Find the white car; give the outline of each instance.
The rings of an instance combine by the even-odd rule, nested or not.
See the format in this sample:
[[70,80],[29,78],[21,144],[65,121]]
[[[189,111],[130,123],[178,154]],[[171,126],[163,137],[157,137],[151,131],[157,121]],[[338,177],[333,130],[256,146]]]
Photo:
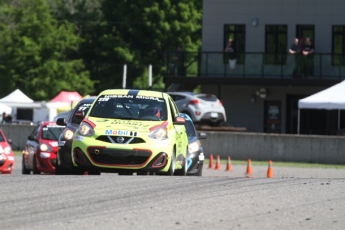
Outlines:
[[227,121],[225,110],[223,106],[221,101],[214,95],[210,94],[199,93],[187,92],[167,92],[172,98],[175,102],[180,112],[188,114],[192,119],[194,123],[210,124],[214,126],[219,126]]

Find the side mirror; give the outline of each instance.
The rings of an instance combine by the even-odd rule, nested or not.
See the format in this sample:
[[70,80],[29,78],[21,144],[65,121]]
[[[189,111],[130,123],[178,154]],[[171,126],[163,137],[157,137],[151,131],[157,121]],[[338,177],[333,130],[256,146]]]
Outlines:
[[201,139],[206,139],[207,137],[207,133],[201,132],[202,133],[198,133],[198,138]]
[[85,115],[86,114],[82,111],[78,111],[74,113],[74,117],[79,120],[80,120],[84,119]]
[[12,144],[13,143],[12,139],[9,139],[7,140],[9,144]]
[[58,118],[56,122],[57,125],[61,126],[65,126],[66,124],[65,118]]
[[175,118],[174,124],[177,125],[184,125],[186,121],[184,117],[178,116]]
[[28,138],[28,140],[35,141],[37,141],[35,137],[31,135],[29,135]]

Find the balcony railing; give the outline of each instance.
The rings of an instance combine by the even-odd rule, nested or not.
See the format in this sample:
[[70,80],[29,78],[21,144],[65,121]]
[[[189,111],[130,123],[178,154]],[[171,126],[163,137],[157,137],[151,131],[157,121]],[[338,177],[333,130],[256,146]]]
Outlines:
[[227,54],[223,52],[165,52],[166,70],[165,76],[209,77],[225,77],[248,78],[302,78],[335,79],[345,79],[345,55],[327,54],[315,53],[311,56],[307,57],[302,55],[296,56],[292,54],[287,54],[249,53],[237,54],[237,61],[234,73],[230,68]]

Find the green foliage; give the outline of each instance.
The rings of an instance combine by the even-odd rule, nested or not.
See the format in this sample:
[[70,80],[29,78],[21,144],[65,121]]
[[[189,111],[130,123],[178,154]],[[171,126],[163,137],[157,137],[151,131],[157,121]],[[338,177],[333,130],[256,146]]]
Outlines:
[[101,91],[108,88],[122,88],[123,65],[127,63],[127,88],[148,88],[148,65],[153,64],[153,89],[163,90],[162,74],[165,69],[164,51],[176,50],[177,45],[181,44],[185,50],[195,51],[201,48],[201,0],[134,0],[34,0],[1,0],[0,5],[0,73],[0,97],[18,88],[36,100],[48,100],[62,90],[77,91],[82,94],[97,94]]
[[89,73],[85,69],[82,59],[73,59],[73,53],[77,52],[81,41],[80,37],[75,34],[74,24],[66,22],[59,22],[53,18],[46,0],[21,0],[16,4],[6,4],[2,7],[1,18],[5,20],[0,20],[0,48],[2,51],[0,55],[1,64],[0,69],[0,79],[5,81],[9,85],[1,84],[1,91],[8,93],[19,87],[23,91],[30,97],[36,100],[48,100],[63,90],[77,91],[83,94],[87,94],[92,90],[93,84],[89,77]]

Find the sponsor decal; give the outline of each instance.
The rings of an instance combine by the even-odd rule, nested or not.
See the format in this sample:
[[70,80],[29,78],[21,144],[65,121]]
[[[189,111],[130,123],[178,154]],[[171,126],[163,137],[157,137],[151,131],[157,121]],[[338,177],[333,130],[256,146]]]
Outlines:
[[130,131],[124,130],[114,130],[108,129],[110,130],[105,130],[105,135],[116,135],[131,136],[137,136],[137,132]]
[[137,99],[154,100],[159,102],[163,102],[164,100],[165,99],[149,96],[145,96],[133,95],[130,94],[126,95],[104,95],[97,99],[98,102],[105,101],[103,102],[109,101],[110,98],[122,98],[133,99]]
[[59,147],[61,147],[65,145],[66,141],[59,141],[58,144]]
[[14,161],[14,157],[12,156],[8,156],[7,158],[9,159],[7,160]]
[[84,137],[82,136],[77,136],[73,139],[76,140],[83,141],[84,139]]
[[57,147],[58,146],[58,142],[56,141],[52,142],[49,142],[49,144],[53,147]]
[[204,155],[202,154],[199,155],[199,160],[202,161],[204,160]]

